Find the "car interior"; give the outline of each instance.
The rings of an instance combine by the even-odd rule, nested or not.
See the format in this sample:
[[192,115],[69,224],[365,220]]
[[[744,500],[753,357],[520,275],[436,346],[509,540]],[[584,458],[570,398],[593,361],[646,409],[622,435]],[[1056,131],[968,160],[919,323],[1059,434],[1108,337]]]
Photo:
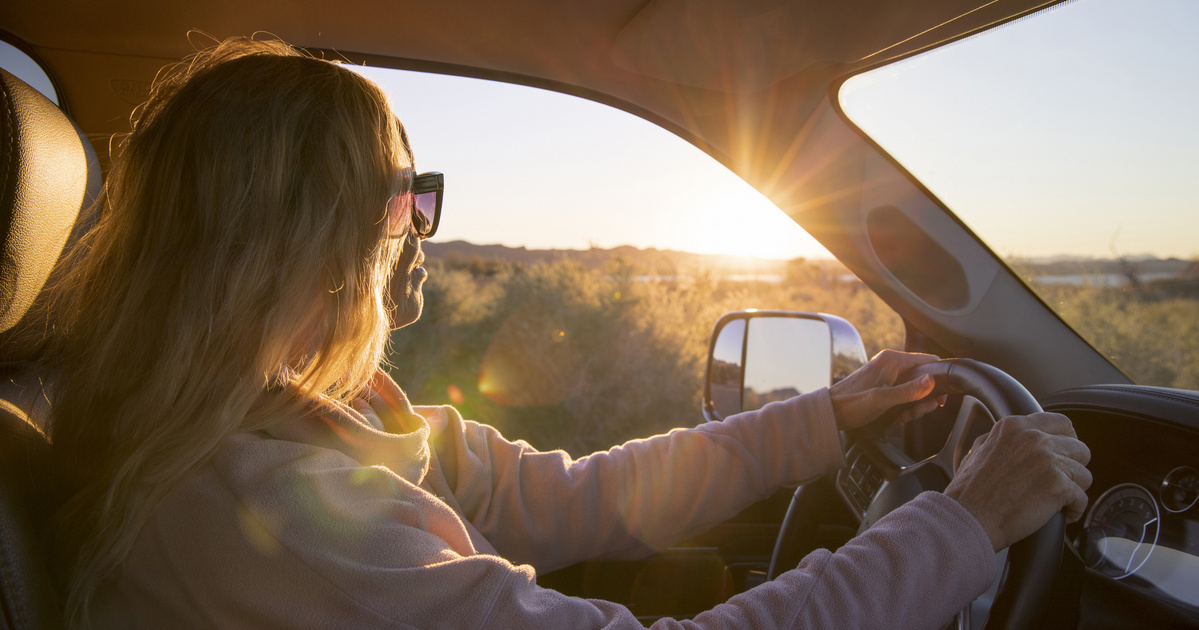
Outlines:
[[[0,281],[0,629],[62,628],[61,594],[49,569],[55,542],[46,538],[45,522],[62,498],[47,456],[45,375],[37,367],[39,322],[27,318],[70,238],[84,228],[75,220],[98,196],[112,136],[126,131],[131,111],[144,99],[158,70],[192,53],[197,31],[216,38],[265,32],[319,54],[359,64],[494,80],[556,91],[611,106],[650,121],[697,146],[767,196],[904,319],[905,349],[963,359],[941,379],[952,400],[941,410],[906,430],[847,437],[847,467],[807,486],[781,493],[689,542],[640,562],[595,561],[537,578],[539,583],[569,594],[624,603],[642,619],[693,615],[772,576],[814,548],[835,547],[854,535],[923,460],[950,457],[978,417],[1040,409],[1067,414],[1092,452],[1090,506],[1084,520],[1036,534],[1041,540],[1008,555],[1007,579],[955,620],[956,627],[1199,628],[1199,391],[1137,383],[1072,327],[930,189],[848,118],[836,92],[851,76],[1068,4],[1033,0],[887,2],[882,0],[616,0],[593,4],[514,0],[430,3],[347,0],[335,6],[313,0],[190,3],[47,1],[0,5],[0,39],[35,61],[46,74],[53,101],[5,69],[0,72],[0,203],[3,221]],[[764,311],[731,317],[749,322],[774,316]]]

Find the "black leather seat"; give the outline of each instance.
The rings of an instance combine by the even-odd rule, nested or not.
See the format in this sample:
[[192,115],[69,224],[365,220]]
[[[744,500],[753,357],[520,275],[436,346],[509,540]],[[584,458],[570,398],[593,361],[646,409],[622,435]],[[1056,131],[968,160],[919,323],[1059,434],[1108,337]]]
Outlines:
[[42,387],[44,377],[36,363],[42,345],[34,332],[40,324],[24,317],[39,296],[74,229],[81,210],[90,204],[100,189],[100,169],[89,140],[52,102],[6,71],[0,70],[0,307],[0,630],[59,628],[63,626],[61,593],[52,579],[48,561],[47,520],[57,507],[62,495],[49,456],[49,444],[38,418],[45,409]]

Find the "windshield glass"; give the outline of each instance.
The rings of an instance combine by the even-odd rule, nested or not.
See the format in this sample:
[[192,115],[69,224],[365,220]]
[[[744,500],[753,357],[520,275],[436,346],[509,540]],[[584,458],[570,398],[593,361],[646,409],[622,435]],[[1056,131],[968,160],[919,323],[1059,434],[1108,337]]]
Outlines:
[[916,177],[999,254],[1069,324],[1139,384],[1199,389],[1199,177],[1199,71],[1199,4],[1191,0],[1080,0],[1066,3],[959,42],[857,75],[843,84],[838,99],[847,116]]

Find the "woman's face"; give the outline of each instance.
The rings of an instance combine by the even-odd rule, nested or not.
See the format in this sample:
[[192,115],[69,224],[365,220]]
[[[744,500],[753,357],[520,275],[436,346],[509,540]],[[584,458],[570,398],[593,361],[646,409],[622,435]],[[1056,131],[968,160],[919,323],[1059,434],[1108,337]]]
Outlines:
[[390,314],[390,323],[393,330],[413,323],[419,319],[423,308],[422,286],[428,274],[423,267],[424,255],[420,247],[420,241],[415,235],[410,233],[405,242],[403,251],[392,273],[390,284],[390,291],[393,304]]

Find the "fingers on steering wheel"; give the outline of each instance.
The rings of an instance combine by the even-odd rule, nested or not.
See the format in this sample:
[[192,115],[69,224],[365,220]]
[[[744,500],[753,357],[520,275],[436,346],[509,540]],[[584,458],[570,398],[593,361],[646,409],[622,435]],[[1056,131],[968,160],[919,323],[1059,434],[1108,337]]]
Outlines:
[[896,417],[896,424],[901,426],[911,421],[924,416],[934,411],[945,404],[944,396],[920,401],[911,406]]
[[1077,435],[1071,421],[1065,416],[1061,414],[1048,412],[1036,413],[1025,417],[1026,421],[1036,428],[1046,433],[1065,436],[1076,439]]
[[884,349],[876,355],[872,361],[879,365],[885,385],[894,385],[901,374],[915,367],[940,360],[934,355],[918,353],[910,353],[889,349]]
[[1091,456],[1090,449],[1084,443],[1073,437],[1060,435],[1051,435],[1050,440],[1051,448],[1056,452],[1084,466],[1089,463]]
[[1058,469],[1074,484],[1084,491],[1088,489],[1093,482],[1093,475],[1083,464],[1076,460],[1068,457],[1059,458]]
[[[906,410],[897,419],[902,423],[906,415],[909,419],[923,415],[931,411],[935,406],[930,407],[921,400],[931,394],[935,382],[928,375],[920,378],[890,387],[886,386],[878,387],[869,391],[873,406],[878,413],[902,405],[916,404],[912,407]],[[921,407],[925,407],[914,415],[911,415]]]
[[880,391],[884,392],[889,396],[894,396],[894,404],[912,403],[920,400],[931,394],[935,385],[934,380],[931,376],[926,375],[919,378],[885,389],[880,388]]
[[1090,486],[1092,480],[1091,473],[1083,466],[1076,461],[1068,458],[1063,458],[1064,463],[1060,465],[1059,472],[1065,480],[1062,484],[1064,493],[1061,497],[1063,505],[1062,509],[1068,522],[1075,522],[1084,514],[1089,500],[1084,490]]

